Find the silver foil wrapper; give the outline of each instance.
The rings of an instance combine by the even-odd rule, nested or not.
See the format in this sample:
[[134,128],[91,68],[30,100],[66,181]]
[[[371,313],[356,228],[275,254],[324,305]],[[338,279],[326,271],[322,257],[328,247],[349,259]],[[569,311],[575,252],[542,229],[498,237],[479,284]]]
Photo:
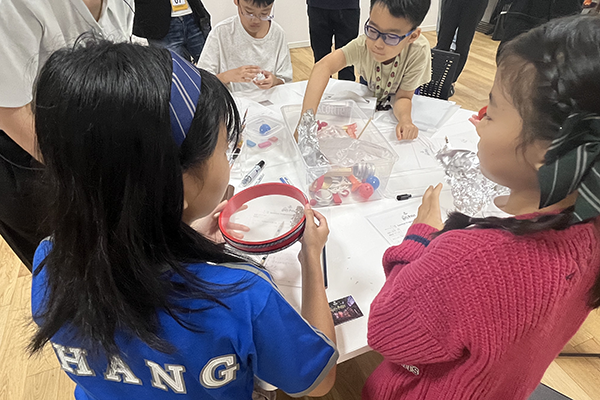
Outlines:
[[330,168],[330,163],[320,149],[319,142],[317,134],[318,126],[313,110],[308,110],[301,116],[300,121],[297,127],[298,141],[298,146],[302,156],[309,167],[323,167],[321,168],[311,168],[308,173],[316,176],[309,178],[313,180],[327,172]]
[[509,194],[509,189],[493,182],[485,177],[481,172],[477,154],[471,151],[465,150],[450,149],[446,144],[435,156],[444,168],[447,182],[450,186],[454,201],[454,205],[458,211],[470,215],[475,215],[482,211],[496,196]]

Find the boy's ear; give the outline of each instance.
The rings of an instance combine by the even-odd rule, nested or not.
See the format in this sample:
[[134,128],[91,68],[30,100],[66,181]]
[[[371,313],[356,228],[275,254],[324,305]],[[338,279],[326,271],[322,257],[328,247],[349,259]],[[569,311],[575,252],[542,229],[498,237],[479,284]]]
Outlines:
[[416,28],[412,34],[410,35],[408,43],[411,44],[417,40],[421,34],[421,28]]
[[239,4],[238,0],[233,0],[234,4],[236,7],[240,5]]

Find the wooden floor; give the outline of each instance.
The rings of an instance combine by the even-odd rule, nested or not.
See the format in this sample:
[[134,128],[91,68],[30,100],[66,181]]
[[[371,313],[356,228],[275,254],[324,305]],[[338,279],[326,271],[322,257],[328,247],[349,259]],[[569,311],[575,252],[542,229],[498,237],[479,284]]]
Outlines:
[[[24,349],[31,332],[30,296],[31,275],[0,237],[0,400],[46,400],[73,399],[73,384],[59,368],[58,362],[50,349],[46,348],[41,357],[29,360]],[[485,104],[492,82],[495,69],[494,61],[497,42],[492,42],[488,37],[477,33],[465,70],[456,85],[456,95],[451,99],[467,109],[477,110]],[[576,400],[600,400],[600,359],[561,358],[552,363],[545,375],[543,382]],[[338,368],[337,382],[332,391],[321,399],[334,400],[359,400],[362,384],[381,361],[381,355],[371,352],[341,364]],[[595,310],[564,350],[573,352],[600,352],[600,314]],[[307,79],[313,64],[312,52],[307,48],[291,50],[295,81]],[[424,34],[434,46],[435,33]],[[291,399],[283,393],[278,393],[278,399]]]

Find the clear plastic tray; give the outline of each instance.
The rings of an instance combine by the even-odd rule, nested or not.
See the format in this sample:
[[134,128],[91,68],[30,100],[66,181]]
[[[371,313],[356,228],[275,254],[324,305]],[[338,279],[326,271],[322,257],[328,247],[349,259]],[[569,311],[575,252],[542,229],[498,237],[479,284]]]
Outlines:
[[[394,163],[398,160],[398,156],[377,128],[374,122],[369,123],[369,119],[354,101],[336,101],[334,102],[322,102],[316,115],[316,119],[322,124],[326,122],[328,126],[335,126],[347,131],[349,126],[356,124],[352,129],[353,133],[363,141],[367,147],[369,143],[374,145],[384,157],[369,156],[366,160],[354,159],[349,163],[331,164],[326,168],[308,166],[303,158],[300,164],[304,171],[299,171],[299,175],[304,177],[303,185],[307,188],[312,205],[317,207],[352,203],[376,200],[384,197],[385,191]],[[295,130],[301,115],[301,105],[289,105],[281,108],[286,125],[291,135]],[[340,142],[352,145],[353,140],[350,133],[348,139]],[[297,143],[293,141],[299,155],[300,153]],[[368,183],[372,189],[368,188],[364,183]]]
[[265,116],[251,118],[247,123],[245,131],[245,145],[248,151],[259,152],[263,152],[271,149],[279,144],[280,137],[284,131],[284,127],[282,123],[272,118]]

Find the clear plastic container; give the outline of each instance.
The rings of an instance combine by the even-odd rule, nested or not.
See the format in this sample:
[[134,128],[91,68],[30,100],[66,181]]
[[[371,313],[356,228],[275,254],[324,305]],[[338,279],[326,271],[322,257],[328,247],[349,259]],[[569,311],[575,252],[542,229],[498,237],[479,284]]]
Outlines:
[[259,117],[251,118],[247,123],[244,136],[246,150],[250,152],[262,152],[270,150],[278,145],[282,134],[285,132],[283,124],[275,119],[265,116],[261,116]]
[[[330,138],[319,137],[320,149],[330,161],[340,154],[352,154],[352,157],[339,157],[343,161],[331,163],[326,167],[308,166],[303,157],[300,164],[304,171],[299,171],[299,175],[304,177],[303,185],[307,188],[312,206],[321,207],[376,200],[383,198],[394,163],[398,160],[398,156],[384,137],[354,101],[337,101],[333,102],[321,102],[316,117],[322,129],[334,127],[338,134],[346,137],[327,142]],[[294,132],[301,116],[301,105],[290,105],[280,108],[290,134]],[[332,144],[339,145],[339,148],[331,148]],[[360,151],[354,151],[353,147],[360,147]],[[296,141],[293,142],[300,155]]]

